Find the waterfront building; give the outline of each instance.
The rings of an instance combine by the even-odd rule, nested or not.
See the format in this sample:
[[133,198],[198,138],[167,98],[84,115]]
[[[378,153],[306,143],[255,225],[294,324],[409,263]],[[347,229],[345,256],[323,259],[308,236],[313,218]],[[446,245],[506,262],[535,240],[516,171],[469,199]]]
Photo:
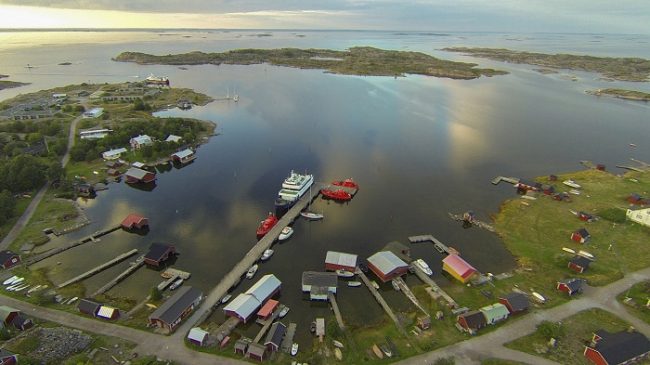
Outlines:
[[468,263],[458,255],[454,254],[450,254],[442,260],[443,264],[443,270],[462,283],[467,283],[472,277],[478,273],[478,272],[473,266]]
[[267,335],[265,340],[264,345],[269,351],[274,352],[278,351],[283,338],[286,332],[286,326],[281,322],[274,322],[271,327]]
[[336,273],[332,272],[324,272],[306,271],[302,273],[302,292],[310,292],[310,300],[327,300],[328,296],[328,293],[337,294],[338,277]]
[[144,257],[144,263],[151,266],[158,267],[165,261],[166,261],[172,256],[176,254],[175,246],[161,243],[152,243],[149,248],[148,253]]
[[342,270],[354,272],[357,264],[358,256],[354,254],[345,253],[334,251],[328,251],[326,255],[325,264],[325,270],[331,271]]
[[178,289],[176,293],[152,313],[149,317],[149,324],[165,329],[169,332],[173,332],[183,319],[189,316],[198,305],[203,297],[203,293],[199,290],[190,286],[184,286]]

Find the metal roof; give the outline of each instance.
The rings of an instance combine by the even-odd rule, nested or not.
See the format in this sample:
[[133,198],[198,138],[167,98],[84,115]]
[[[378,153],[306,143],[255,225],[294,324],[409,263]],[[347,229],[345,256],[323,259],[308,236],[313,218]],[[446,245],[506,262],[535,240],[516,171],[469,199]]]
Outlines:
[[181,140],[182,138],[182,137],[175,135],[171,134],[164,140],[167,142],[177,142]]
[[117,309],[115,308],[110,307],[106,306],[101,306],[99,309],[98,313],[97,311],[97,316],[104,318],[111,319]]
[[162,259],[169,251],[174,251],[174,246],[172,245],[161,243],[152,243],[149,248],[149,250],[144,258],[149,260],[158,261]]
[[332,264],[351,267],[356,267],[357,263],[357,255],[353,254],[345,253],[334,251],[327,251],[325,263],[328,264]]
[[180,159],[181,159],[185,158],[194,154],[194,152],[190,149],[189,148],[184,150],[177,152],[171,155],[174,156]]
[[279,347],[281,342],[285,334],[286,330],[286,326],[281,322],[276,322],[272,324],[272,325],[266,337],[264,344],[266,345],[271,343]]
[[450,254],[441,261],[463,278],[465,278],[472,273],[477,271],[475,268],[459,256],[454,254]]
[[209,332],[205,331],[198,327],[193,327],[189,332],[187,338],[191,340],[194,340],[202,343],[206,338],[209,334]]
[[393,253],[389,251],[381,251],[376,253],[368,258],[368,262],[383,273],[386,274],[391,272],[396,269],[404,267],[408,267],[408,265]]
[[529,308],[530,304],[527,296],[521,293],[513,292],[503,297],[510,305],[515,312],[525,310]]
[[100,304],[90,300],[86,299],[81,299],[78,303],[77,307],[81,312],[88,313],[95,315],[97,311],[101,305]]
[[508,317],[509,311],[506,306],[500,303],[497,303],[480,308],[479,311],[483,313],[488,323],[492,323],[498,320],[500,320]]
[[135,178],[139,180],[144,178],[147,174],[150,174],[150,172],[138,168],[132,167],[133,168],[129,168],[124,175],[129,176]]
[[337,287],[338,279],[337,274],[333,272],[324,272],[306,271],[302,273],[302,285],[305,286]]
[[602,338],[596,343],[595,348],[609,364],[621,364],[634,358],[650,352],[650,341],[642,334],[638,332],[631,332],[623,331],[616,333],[610,333],[604,330],[600,330],[595,333]]
[[272,294],[280,288],[281,282],[275,275],[271,274],[267,274],[259,280],[244,293],[252,295],[260,302],[262,302],[269,298]]
[[179,318],[181,315],[191,304],[200,299],[203,295],[201,291],[190,286],[184,286],[177,290],[177,292],[150,315],[148,319],[158,319],[168,324],[172,323]]
[[131,143],[136,142],[134,143],[141,144],[146,144],[151,143],[153,142],[151,137],[147,135],[141,135],[131,138]]
[[269,299],[262,307],[258,312],[257,315],[262,317],[266,317],[273,313],[275,309],[279,304],[279,302],[275,300],[271,299]]
[[127,149],[125,148],[116,148],[118,149],[114,149],[107,151],[103,152],[103,155],[107,156],[111,156],[116,155],[127,152]]
[[237,296],[224,307],[224,311],[230,311],[236,313],[240,317],[246,319],[250,317],[259,307],[261,303],[257,298],[250,294],[242,293]]

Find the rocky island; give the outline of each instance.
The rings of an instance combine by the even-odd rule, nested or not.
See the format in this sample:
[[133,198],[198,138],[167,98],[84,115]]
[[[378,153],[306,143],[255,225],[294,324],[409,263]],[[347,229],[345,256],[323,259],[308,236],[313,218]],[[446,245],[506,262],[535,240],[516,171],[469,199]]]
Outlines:
[[[29,84],[27,83],[15,82],[13,81],[0,80],[0,90],[23,86]],[[0,79],[8,77],[8,75],[4,75],[0,74]]]
[[403,76],[407,74],[415,74],[456,79],[473,79],[483,76],[503,75],[508,73],[500,70],[476,68],[477,64],[442,60],[420,52],[413,52],[386,50],[370,47],[353,47],[345,51],[321,49],[302,49],[292,48],[270,49],[240,49],[219,53],[206,53],[198,51],[181,54],[157,55],[135,52],[123,52],[112,60],[122,62],[133,62],[141,64],[165,64],[172,65],[227,64],[246,65],[267,63],[272,65],[310,69],[323,69],[333,73],[351,75],[384,76]]
[[586,91],[589,94],[597,96],[609,96],[622,99],[637,101],[643,101],[647,102],[650,101],[650,93],[641,92],[641,91],[630,90],[611,88],[607,88],[605,89],[601,89]]
[[620,57],[599,57],[584,55],[560,54],[547,54],[492,48],[449,47],[442,50],[453,52],[458,52],[477,57],[486,58],[499,61],[522,64],[527,64],[554,69],[566,69],[600,73],[605,77],[613,80],[622,81],[645,82],[650,75],[650,60],[640,58]]

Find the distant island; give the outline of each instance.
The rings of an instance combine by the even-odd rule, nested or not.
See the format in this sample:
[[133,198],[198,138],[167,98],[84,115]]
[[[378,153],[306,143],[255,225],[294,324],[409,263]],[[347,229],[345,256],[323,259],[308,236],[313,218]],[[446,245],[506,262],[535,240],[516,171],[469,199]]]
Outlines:
[[453,52],[460,52],[473,56],[514,63],[535,65],[547,68],[566,69],[601,73],[604,77],[620,81],[647,82],[650,75],[650,60],[639,58],[630,58],[598,57],[582,55],[560,54],[547,54],[517,51],[505,49],[483,48],[451,47],[442,50]]
[[[28,83],[15,82],[13,81],[0,80],[0,90],[1,90],[18,87],[26,85],[28,85]],[[0,79],[8,77],[8,75],[0,74]]]
[[418,52],[412,52],[377,49],[372,47],[354,47],[344,51],[321,49],[302,49],[292,48],[270,49],[241,49],[220,53],[206,53],[197,51],[188,53],[164,55],[160,56],[136,52],[123,52],[112,60],[123,62],[135,62],[141,64],[167,64],[171,65],[230,64],[245,65],[267,63],[272,65],[310,69],[323,69],[333,73],[351,75],[382,76],[403,76],[407,74],[415,74],[456,79],[473,79],[483,76],[502,75],[508,72],[497,70],[476,68],[477,64],[443,60]]
[[642,101],[646,102],[650,101],[650,93],[641,92],[641,91],[630,90],[610,88],[602,89],[586,91],[586,93],[597,96],[610,96],[622,99],[637,101]]

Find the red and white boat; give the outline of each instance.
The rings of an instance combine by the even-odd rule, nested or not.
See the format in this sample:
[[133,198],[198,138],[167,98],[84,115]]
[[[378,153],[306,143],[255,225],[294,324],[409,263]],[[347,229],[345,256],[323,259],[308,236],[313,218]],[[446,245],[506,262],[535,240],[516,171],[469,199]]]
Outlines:
[[355,182],[354,182],[352,178],[350,178],[340,181],[336,181],[332,182],[332,185],[345,187],[357,189],[359,188],[359,185]]
[[352,199],[352,195],[349,193],[339,189],[335,190],[327,189],[323,189],[322,188],[321,193],[325,197],[333,200],[342,201],[348,201]]
[[278,219],[273,213],[269,213],[268,217],[265,220],[261,221],[261,222],[256,232],[257,234],[257,238],[260,239],[264,236],[277,224],[278,220]]

